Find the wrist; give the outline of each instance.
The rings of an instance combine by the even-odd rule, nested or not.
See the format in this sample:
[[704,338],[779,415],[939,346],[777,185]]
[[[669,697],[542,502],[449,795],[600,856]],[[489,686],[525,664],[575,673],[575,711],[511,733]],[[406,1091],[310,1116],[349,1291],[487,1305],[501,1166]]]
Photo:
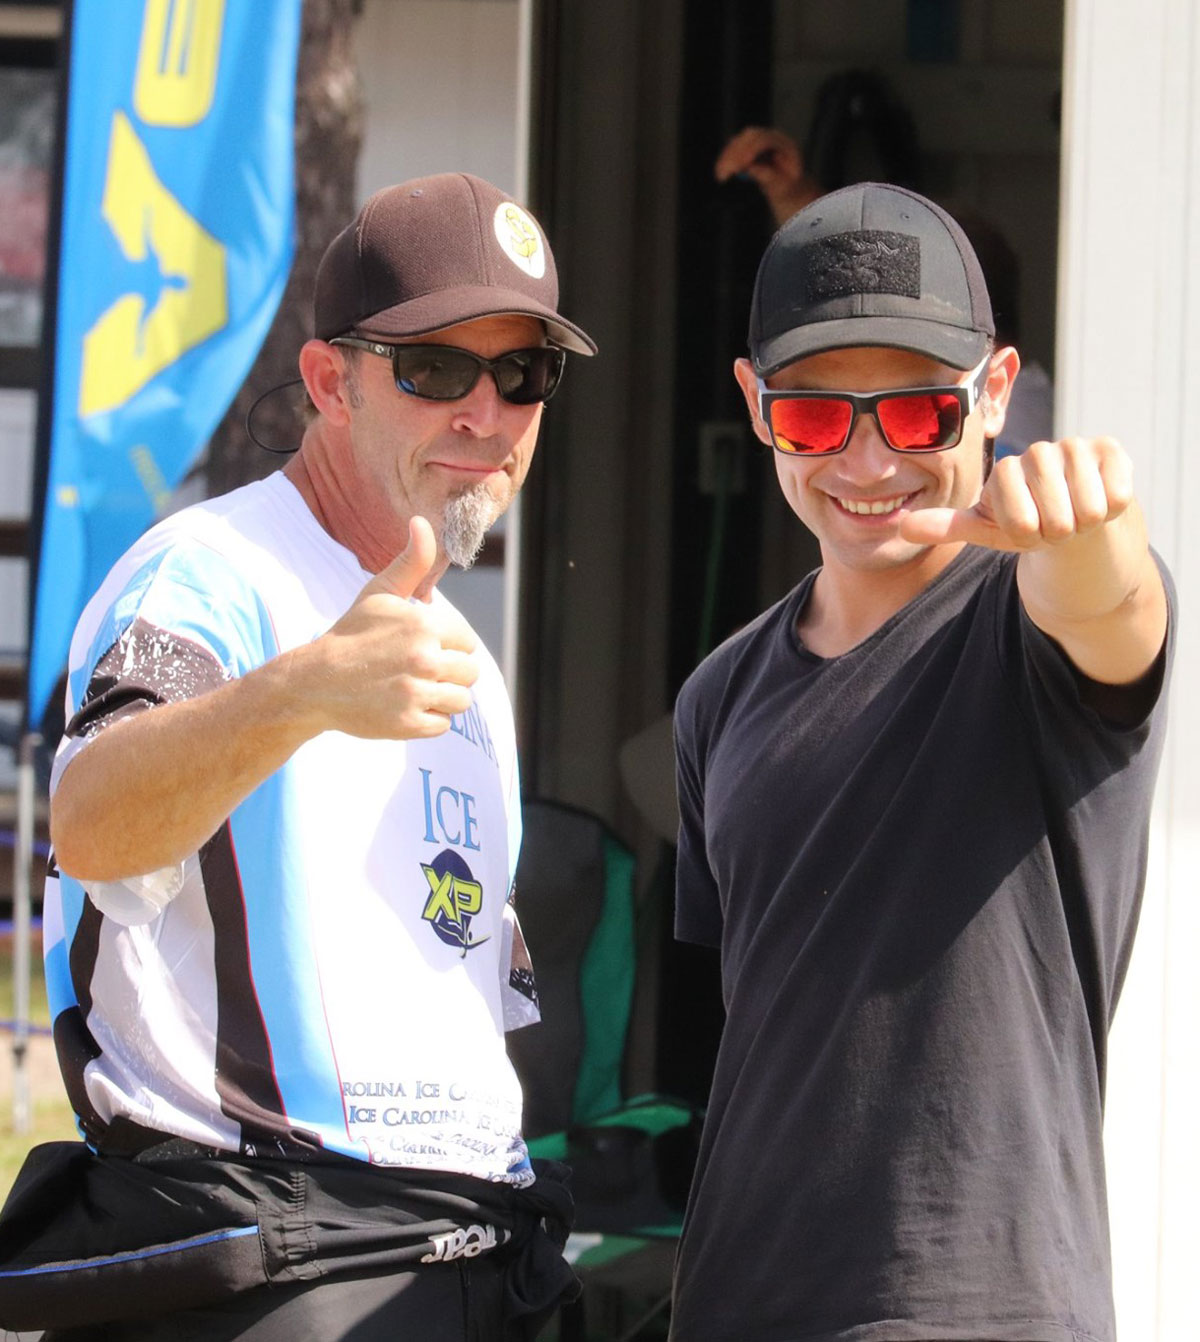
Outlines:
[[281,744],[288,754],[310,739],[336,726],[324,691],[333,681],[333,670],[325,653],[325,636],[280,654],[248,675],[247,679],[254,678],[256,696],[262,694],[262,703],[255,706],[263,725],[273,727],[280,736]]

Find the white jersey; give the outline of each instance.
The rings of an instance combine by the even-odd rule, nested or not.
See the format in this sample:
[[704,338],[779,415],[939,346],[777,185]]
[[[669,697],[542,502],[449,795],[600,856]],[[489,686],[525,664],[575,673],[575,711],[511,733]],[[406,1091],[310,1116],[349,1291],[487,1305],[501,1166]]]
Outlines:
[[[44,923],[47,982],[64,1076],[84,1133],[99,1145],[117,1119],[235,1152],[323,1148],[371,1162],[523,1183],[532,1178],[520,1129],[521,1089],[504,1050],[504,1030],[537,1019],[531,972],[510,901],[520,836],[519,790],[511,709],[498,667],[483,649],[471,709],[434,740],[369,741],[329,731],[311,740],[237,807],[225,825],[180,869],[86,889],[50,864]],[[279,475],[166,518],[120,559],[79,621],[71,650],[65,735],[51,785],[95,733],[126,714],[194,696],[321,635],[343,614],[371,575],[321,528],[291,483]]]

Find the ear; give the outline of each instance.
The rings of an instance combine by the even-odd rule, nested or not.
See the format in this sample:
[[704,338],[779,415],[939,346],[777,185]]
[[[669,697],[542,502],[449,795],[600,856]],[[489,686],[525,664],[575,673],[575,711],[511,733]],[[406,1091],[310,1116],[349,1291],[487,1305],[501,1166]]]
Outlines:
[[773,446],[770,432],[760,416],[757,377],[749,360],[743,357],[734,361],[734,372],[746,402],[754,432],[761,442],[768,446]]
[[996,438],[1002,430],[1013,385],[1020,368],[1020,358],[1015,348],[1007,346],[996,351],[991,358],[984,394],[985,399],[982,403],[984,435],[989,438]]
[[324,341],[313,339],[305,343],[299,354],[299,369],[310,398],[319,413],[334,424],[346,425],[350,418],[350,406],[345,375],[345,358],[340,350]]

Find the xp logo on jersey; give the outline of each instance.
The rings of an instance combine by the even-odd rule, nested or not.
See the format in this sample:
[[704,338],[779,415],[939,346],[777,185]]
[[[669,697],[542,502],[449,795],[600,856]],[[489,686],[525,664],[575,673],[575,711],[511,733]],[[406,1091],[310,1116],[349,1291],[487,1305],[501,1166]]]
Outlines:
[[429,893],[422,915],[442,941],[461,950],[462,955],[490,939],[486,936],[475,940],[471,931],[472,919],[482,911],[483,891],[464,859],[451,849],[446,849],[429,864],[422,864],[422,870],[428,883]]

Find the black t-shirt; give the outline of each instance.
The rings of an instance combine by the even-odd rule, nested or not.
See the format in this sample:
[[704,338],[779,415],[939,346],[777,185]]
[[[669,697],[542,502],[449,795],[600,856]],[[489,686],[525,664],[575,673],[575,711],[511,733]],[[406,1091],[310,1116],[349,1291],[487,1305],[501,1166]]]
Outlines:
[[672,1338],[680,1342],[864,1342],[940,1338],[1035,1342],[1109,1341],[1114,1334],[1101,1128],[1107,1033],[1129,957],[1144,879],[1149,811],[1163,732],[1166,651],[1144,692],[1149,714],[1123,730],[1101,719],[1061,650],[1027,619],[1017,595],[1014,558],[968,547],[925,591],[851,652],[826,660],[808,653],[795,633],[812,578],[712,654],[683,687],[676,709],[681,817],[676,924],[679,938],[720,947],[727,1018],[678,1263]]

